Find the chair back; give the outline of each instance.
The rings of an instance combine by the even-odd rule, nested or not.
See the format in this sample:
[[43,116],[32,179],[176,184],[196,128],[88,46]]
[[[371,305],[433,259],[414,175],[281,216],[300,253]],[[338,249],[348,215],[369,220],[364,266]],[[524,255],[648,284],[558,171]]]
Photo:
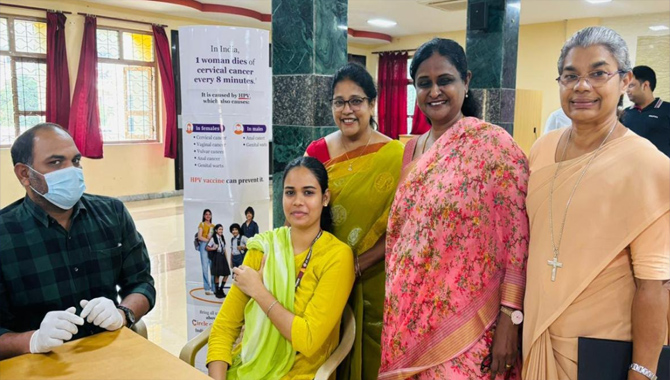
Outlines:
[[131,327],[131,330],[140,335],[146,339],[148,339],[148,331],[145,323],[140,319]]
[[356,331],[356,324],[354,315],[351,307],[347,304],[344,309],[342,321],[340,342],[338,346],[324,363],[319,368],[315,376],[314,380],[328,380],[352,349],[354,343]]

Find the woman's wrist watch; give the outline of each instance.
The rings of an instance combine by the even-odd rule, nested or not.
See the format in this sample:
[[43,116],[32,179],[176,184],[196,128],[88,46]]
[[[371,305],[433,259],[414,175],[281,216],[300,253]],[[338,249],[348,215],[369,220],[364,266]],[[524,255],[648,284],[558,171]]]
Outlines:
[[511,308],[505,306],[501,306],[500,311],[505,314],[509,316],[511,318],[513,325],[517,326],[521,324],[523,322],[524,318],[524,317],[523,313],[519,310],[515,310]]
[[631,370],[640,374],[646,377],[650,380],[658,380],[658,377],[651,371],[645,367],[640,365],[636,363],[632,363],[629,368],[629,370]]

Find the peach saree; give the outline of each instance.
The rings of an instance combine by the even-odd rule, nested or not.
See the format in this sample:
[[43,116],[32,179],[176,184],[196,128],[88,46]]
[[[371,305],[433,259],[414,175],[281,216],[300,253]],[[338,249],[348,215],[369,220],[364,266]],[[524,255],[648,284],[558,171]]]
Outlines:
[[[647,141],[629,131],[626,135],[606,143],[587,171],[575,193],[567,217],[559,257],[562,267],[557,269],[555,282],[551,281],[552,266],[547,263],[553,259],[549,213],[549,191],[556,168],[554,157],[559,138],[567,130],[561,129],[540,138],[531,151],[529,187],[527,205],[530,224],[530,237],[523,335],[523,378],[530,380],[577,380],[577,340],[579,336],[628,341],[632,340],[631,306],[636,287],[634,279],[663,280],[670,278],[670,213],[670,160]],[[566,203],[577,180],[592,153],[564,162],[555,181],[553,223],[556,237],[562,222]]]

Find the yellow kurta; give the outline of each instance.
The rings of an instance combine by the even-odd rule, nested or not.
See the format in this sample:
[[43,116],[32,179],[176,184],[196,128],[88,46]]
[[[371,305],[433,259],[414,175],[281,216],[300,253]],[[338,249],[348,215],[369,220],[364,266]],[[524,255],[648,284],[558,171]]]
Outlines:
[[[576,380],[578,368],[578,337],[632,341],[631,307],[636,287],[634,279],[665,280],[670,279],[670,232],[667,227],[670,222],[670,160],[647,141],[629,131],[626,135],[606,143],[586,173],[575,193],[568,212],[558,260],[564,265],[557,270],[556,281],[551,281],[551,267],[546,262],[553,259],[549,213],[549,190],[557,165],[554,158],[559,138],[565,128],[542,137],[531,150],[529,187],[527,203],[530,225],[530,236],[523,336],[523,378],[529,380]],[[566,203],[579,176],[593,153],[564,162],[555,183],[553,220],[554,234],[558,238]]]
[[[292,370],[282,379],[313,379],[318,369],[325,361],[339,344],[339,335],[342,312],[349,296],[354,280],[353,254],[350,247],[338,240],[330,233],[324,232],[321,238],[315,243],[312,256],[295,296],[294,309],[295,317],[293,321],[291,337],[293,347],[297,353]],[[241,345],[233,347],[244,324],[244,308],[251,299],[233,284],[214,322],[209,340],[207,363],[217,360],[232,363],[234,357],[240,353]],[[264,253],[251,249],[245,257],[244,265],[259,271]],[[308,250],[295,256],[296,276],[306,257]]]

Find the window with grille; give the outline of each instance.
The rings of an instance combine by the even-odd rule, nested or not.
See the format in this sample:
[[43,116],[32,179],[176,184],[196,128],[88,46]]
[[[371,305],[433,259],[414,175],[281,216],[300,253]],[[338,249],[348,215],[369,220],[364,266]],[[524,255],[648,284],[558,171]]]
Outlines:
[[157,140],[156,126],[157,122],[155,64],[153,36],[148,33],[98,27],[97,33],[98,75],[98,95],[100,115],[100,126],[104,142],[153,141]]
[[411,56],[407,61],[407,133],[410,134],[412,133],[412,127],[416,102],[416,90],[412,79],[410,75],[410,68],[412,61]]
[[45,121],[46,101],[46,21],[42,20],[0,15],[0,145],[10,145],[20,133],[37,124]]

